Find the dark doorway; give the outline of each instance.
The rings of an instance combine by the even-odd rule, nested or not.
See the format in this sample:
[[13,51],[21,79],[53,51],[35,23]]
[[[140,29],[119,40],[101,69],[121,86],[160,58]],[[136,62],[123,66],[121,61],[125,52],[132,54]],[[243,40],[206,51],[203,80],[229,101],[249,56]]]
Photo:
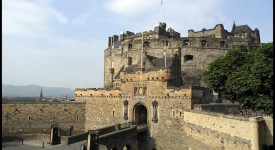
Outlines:
[[136,104],[135,108],[134,106],[135,121],[134,119],[135,124],[139,125],[143,124],[147,124],[147,110],[145,106],[141,104]]

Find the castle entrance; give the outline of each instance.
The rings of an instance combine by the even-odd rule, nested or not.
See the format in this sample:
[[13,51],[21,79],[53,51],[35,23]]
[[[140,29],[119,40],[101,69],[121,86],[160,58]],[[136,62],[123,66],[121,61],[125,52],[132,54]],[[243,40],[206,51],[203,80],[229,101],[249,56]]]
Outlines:
[[140,125],[147,124],[147,108],[142,104],[139,103],[135,105],[134,110],[134,114],[133,112],[134,116],[134,122],[136,125]]

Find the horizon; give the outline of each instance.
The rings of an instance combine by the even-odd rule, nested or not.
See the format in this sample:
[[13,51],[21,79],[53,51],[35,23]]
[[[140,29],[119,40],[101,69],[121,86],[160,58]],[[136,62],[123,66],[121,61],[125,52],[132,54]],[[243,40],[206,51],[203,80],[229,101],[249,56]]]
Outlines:
[[62,0],[56,1],[50,0],[46,1],[40,0],[35,1],[25,0],[3,0],[3,21],[2,36],[3,40],[2,63],[2,84],[18,86],[37,85],[45,87],[62,87],[74,90],[76,88],[100,88],[104,87],[104,51],[107,47],[107,40],[109,36],[118,35],[123,31],[130,31],[135,33],[152,30],[159,21],[165,22],[168,28],[170,27],[181,34],[181,37],[187,37],[188,30],[200,31],[203,28],[208,29],[212,29],[218,24],[222,24],[226,30],[231,31],[234,20],[237,25],[243,25],[247,24],[253,30],[258,27],[260,33],[261,43],[273,42],[273,0],[262,1],[258,0],[207,0],[209,1],[197,0],[192,1],[184,0],[172,0],[168,1],[164,0],[161,8],[161,0],[154,0],[150,1],[140,0],[113,0],[99,1],[95,0],[69,1]]

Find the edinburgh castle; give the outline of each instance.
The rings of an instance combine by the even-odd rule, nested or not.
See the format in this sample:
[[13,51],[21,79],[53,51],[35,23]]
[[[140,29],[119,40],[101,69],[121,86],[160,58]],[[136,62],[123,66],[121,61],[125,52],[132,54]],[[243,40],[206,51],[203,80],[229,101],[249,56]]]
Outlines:
[[213,91],[206,88],[202,75],[207,68],[208,64],[220,56],[225,55],[228,51],[244,44],[249,50],[260,45],[260,34],[257,28],[253,30],[247,25],[238,26],[234,23],[230,32],[224,29],[223,24],[218,24],[212,29],[203,29],[199,31],[188,30],[188,37],[181,37],[180,33],[171,28],[166,29],[166,23],[161,22],[152,30],[139,33],[135,33],[128,31],[108,37],[108,44],[104,52],[104,88],[75,88],[75,102],[45,103],[41,102],[33,103],[2,103],[2,135],[19,135],[26,138],[27,134],[46,136],[51,134],[51,124],[58,124],[61,144],[70,144],[74,141],[87,140],[88,131],[96,131],[98,137],[95,143],[99,149],[166,150],[233,149],[259,150],[262,146],[273,146],[273,118],[266,116],[247,117],[239,116],[239,104],[225,103],[216,100]]

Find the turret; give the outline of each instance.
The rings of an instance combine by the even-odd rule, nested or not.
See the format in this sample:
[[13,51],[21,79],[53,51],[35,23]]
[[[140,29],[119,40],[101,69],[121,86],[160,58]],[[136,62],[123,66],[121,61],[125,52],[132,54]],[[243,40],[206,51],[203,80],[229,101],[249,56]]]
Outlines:
[[109,47],[114,44],[114,43],[118,41],[118,36],[116,35],[111,36],[113,37],[108,37],[108,47]]

